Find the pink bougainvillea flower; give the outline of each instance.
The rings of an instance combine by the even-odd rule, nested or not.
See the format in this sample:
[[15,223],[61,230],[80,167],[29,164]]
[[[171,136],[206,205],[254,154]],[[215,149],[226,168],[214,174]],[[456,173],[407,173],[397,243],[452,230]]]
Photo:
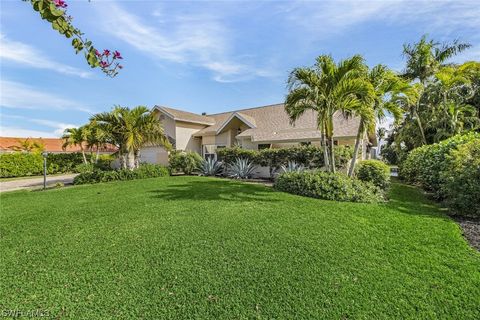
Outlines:
[[53,0],[54,4],[56,7],[65,8],[68,6],[65,2],[64,0],[54,0],[54,2]]
[[95,53],[97,57],[100,57],[101,55],[99,51],[97,50],[95,50]]
[[107,49],[105,49],[103,53],[103,55],[107,56],[108,57],[110,55],[110,51]]
[[121,56],[120,52],[116,51],[114,51],[113,56],[113,58],[118,59],[123,59]]
[[103,68],[107,68],[108,67],[108,63],[105,61],[101,61],[100,63],[100,67]]

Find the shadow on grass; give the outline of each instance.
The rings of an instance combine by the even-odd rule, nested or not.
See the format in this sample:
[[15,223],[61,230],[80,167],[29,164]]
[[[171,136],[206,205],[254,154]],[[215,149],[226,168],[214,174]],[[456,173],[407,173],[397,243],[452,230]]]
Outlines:
[[188,181],[182,184],[168,186],[164,189],[152,190],[153,196],[155,198],[160,198],[170,200],[200,200],[207,201],[211,200],[240,201],[249,201],[276,202],[281,200],[270,197],[273,191],[262,186],[221,179],[206,179],[203,181],[199,180],[193,181]]
[[421,189],[395,181],[392,184],[389,196],[389,200],[385,205],[386,207],[397,210],[397,211],[408,214],[430,216],[433,218],[442,218],[446,220],[450,219],[445,215],[448,213],[447,209],[441,207],[433,201],[428,199]]

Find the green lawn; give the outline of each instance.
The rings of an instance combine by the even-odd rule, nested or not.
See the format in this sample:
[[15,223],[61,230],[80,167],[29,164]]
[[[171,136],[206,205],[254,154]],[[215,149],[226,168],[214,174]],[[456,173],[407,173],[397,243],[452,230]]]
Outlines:
[[394,184],[389,204],[360,204],[323,201],[276,192],[266,187],[225,180],[196,177],[171,177],[75,187],[37,192],[17,192],[1,194],[0,233],[0,309],[42,309],[59,318],[90,319],[248,319],[252,318],[273,319],[366,319],[404,318],[480,319],[480,254],[466,244],[457,225],[430,203],[415,188]]

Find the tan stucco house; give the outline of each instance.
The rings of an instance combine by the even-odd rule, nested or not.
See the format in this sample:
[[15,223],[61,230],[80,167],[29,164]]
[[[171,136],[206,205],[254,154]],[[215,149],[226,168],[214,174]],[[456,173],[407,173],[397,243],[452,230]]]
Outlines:
[[[247,149],[259,150],[265,148],[280,148],[304,144],[320,145],[320,133],[316,128],[316,113],[312,111],[307,112],[292,125],[282,103],[215,114],[202,115],[162,106],[155,106],[152,111],[163,123],[165,132],[176,150],[194,151],[200,154],[205,158],[210,157],[216,157],[216,149],[238,145]],[[336,113],[334,117],[334,143],[338,145],[349,145],[353,147],[358,129],[359,119],[354,117],[345,118],[342,113]],[[141,162],[168,164],[168,153],[161,147],[145,147],[140,151]],[[362,157],[368,157],[368,148],[377,144],[374,136],[370,137],[365,136],[362,145]]]

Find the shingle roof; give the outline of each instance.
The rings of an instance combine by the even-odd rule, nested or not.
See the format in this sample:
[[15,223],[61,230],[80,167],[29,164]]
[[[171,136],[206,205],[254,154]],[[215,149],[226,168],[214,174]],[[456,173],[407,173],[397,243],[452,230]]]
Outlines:
[[164,112],[173,118],[174,120],[181,121],[197,123],[209,125],[211,125],[215,124],[215,119],[212,118],[212,117],[200,115],[193,113],[172,108],[163,106],[155,106],[156,109]]
[[[5,151],[13,151],[12,146],[20,146],[20,141],[24,141],[28,139],[29,142],[37,142],[43,145],[45,149],[45,151],[58,153],[63,152],[80,152],[81,150],[79,146],[70,146],[63,150],[62,148],[63,140],[59,138],[30,138],[8,137],[0,137],[0,150]],[[116,152],[116,148],[113,146],[107,146],[99,151],[104,152]]]
[[[254,119],[256,128],[248,129],[238,135],[240,137],[250,136],[254,142],[267,141],[314,139],[320,138],[320,133],[316,128],[316,112],[312,111],[308,111],[297,120],[293,126],[290,121],[283,104],[272,105],[209,115],[209,117],[215,119],[215,124],[205,128],[196,133],[195,136],[211,135],[216,133],[218,129],[222,127],[227,119],[235,112],[249,117]],[[347,119],[339,112],[334,115],[334,137],[355,137],[357,133],[360,119],[355,117]]]

